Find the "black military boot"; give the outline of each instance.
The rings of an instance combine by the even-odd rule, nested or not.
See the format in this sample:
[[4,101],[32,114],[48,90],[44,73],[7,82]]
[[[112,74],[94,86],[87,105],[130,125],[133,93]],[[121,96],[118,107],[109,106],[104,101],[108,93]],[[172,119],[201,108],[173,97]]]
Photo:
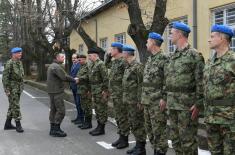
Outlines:
[[120,142],[121,136],[120,134],[118,139],[119,140],[117,140],[111,144],[113,147],[117,147],[117,146]]
[[88,129],[92,128],[92,122],[91,118],[86,118],[85,121],[80,128],[83,129]]
[[146,155],[146,151],[145,146],[146,142],[142,142],[138,141],[136,143],[136,147],[135,151],[130,155]]
[[15,121],[16,125],[16,130],[19,134],[20,133],[24,132],[23,127],[22,129],[21,122],[19,121]]
[[54,131],[51,136],[56,137],[66,137],[67,135],[65,132],[60,129],[60,124],[54,124]]
[[153,155],[166,155],[166,153],[161,153],[160,151],[156,151],[156,154]]
[[50,130],[49,135],[53,135],[55,131],[55,123],[51,123],[50,126]]
[[122,149],[128,147],[129,145],[128,140],[128,136],[125,136],[121,135],[119,143],[116,148],[118,149]]
[[134,146],[134,147],[126,151],[128,152],[125,153],[129,154],[131,154],[136,150],[136,146]]
[[11,122],[12,118],[8,117],[7,117],[4,128],[4,130],[9,130],[16,129],[16,127],[11,124]]
[[105,124],[100,123],[97,129],[97,130],[94,131],[90,134],[93,136],[97,136],[106,134],[105,133]]
[[90,136],[91,134],[92,136],[93,132],[97,132],[97,131],[100,127],[101,124],[98,120],[97,122],[97,127],[89,132]]

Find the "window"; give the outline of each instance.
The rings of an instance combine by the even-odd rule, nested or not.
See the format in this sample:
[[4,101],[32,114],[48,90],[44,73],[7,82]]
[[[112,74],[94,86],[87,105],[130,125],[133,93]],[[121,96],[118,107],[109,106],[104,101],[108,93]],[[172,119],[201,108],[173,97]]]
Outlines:
[[[213,19],[212,23],[215,24],[224,24],[229,26],[233,28],[234,30],[235,28],[235,4],[225,7],[221,8],[218,8],[212,11],[212,17],[213,15],[212,21]],[[230,45],[231,50],[235,51],[235,37],[233,37]]]
[[[178,21],[182,22],[186,24],[188,24],[188,20],[186,15],[185,17],[182,17],[178,19],[174,20],[173,20],[169,23],[166,30],[167,30],[167,38],[169,38],[171,29],[173,25],[173,22]],[[175,45],[173,45],[170,39],[166,39],[168,40],[167,44],[168,50],[168,52],[174,52],[176,48]]]
[[79,54],[83,54],[84,50],[84,48],[83,44],[80,44],[78,48],[78,52]]
[[107,38],[104,38],[100,39],[100,47],[105,51],[107,51],[108,45],[108,39]]
[[115,37],[115,42],[121,42],[119,43],[125,44],[126,42],[126,34],[124,33],[120,33],[122,34],[116,34]]

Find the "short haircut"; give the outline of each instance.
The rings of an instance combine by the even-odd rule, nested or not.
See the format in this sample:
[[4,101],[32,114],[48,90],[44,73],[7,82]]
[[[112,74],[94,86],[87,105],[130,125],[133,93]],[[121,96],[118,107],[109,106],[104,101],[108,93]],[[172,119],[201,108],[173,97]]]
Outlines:
[[54,55],[55,60],[57,57],[58,56],[62,54],[64,55],[64,53],[59,52],[55,52]]
[[156,46],[161,47],[162,43],[161,41],[154,39],[153,39]]
[[189,33],[186,32],[181,30],[177,30],[186,38],[190,37],[189,36]]
[[229,44],[232,40],[232,36],[231,38],[229,35],[223,33],[219,33],[225,38],[223,39],[226,39]]
[[122,48],[117,47],[113,47],[117,49],[119,53],[122,53]]

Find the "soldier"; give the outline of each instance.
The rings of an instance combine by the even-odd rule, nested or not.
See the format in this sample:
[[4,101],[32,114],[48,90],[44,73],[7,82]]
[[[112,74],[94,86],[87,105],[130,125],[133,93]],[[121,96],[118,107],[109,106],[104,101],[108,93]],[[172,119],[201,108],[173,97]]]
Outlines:
[[[167,97],[167,107],[169,112],[170,130],[170,139],[172,140],[173,148],[175,149],[176,155],[197,155],[198,146],[197,141],[198,117],[199,111],[203,105],[203,88],[202,84],[204,63],[204,59],[202,55],[195,49],[190,46],[188,42],[188,36],[190,32],[189,26],[183,23],[179,22],[174,22],[171,31],[171,40],[174,45],[176,45],[176,49],[174,53],[170,57],[165,70]],[[165,101],[160,105],[163,109],[165,106]]]
[[[2,82],[4,87],[5,92],[8,97],[9,105],[7,116],[4,128],[4,130],[7,130],[16,129],[16,131],[20,133],[24,132],[20,121],[22,118],[20,110],[20,96],[23,90],[23,80],[24,72],[22,63],[20,60],[22,56],[22,48],[16,47],[11,49],[11,59],[6,63],[5,68],[3,72]],[[16,127],[11,124],[12,117],[14,120],[15,118]]]
[[107,112],[108,104],[107,106],[108,94],[108,81],[107,70],[104,63],[100,60],[98,55],[99,53],[99,51],[95,49],[91,48],[93,49],[89,49],[88,54],[89,57],[88,57],[91,62],[91,64],[89,72],[89,80],[91,84],[91,90],[92,96],[94,100],[94,104],[96,115],[97,123],[98,123],[97,127],[93,130],[88,133],[92,135],[92,136],[96,136],[105,134],[105,124],[107,121],[107,116],[108,118]]
[[85,120],[83,124],[77,126],[81,128],[82,129],[87,129],[92,128],[92,104],[91,93],[91,89],[89,79],[89,70],[87,62],[87,57],[84,55],[78,55],[78,60],[81,66],[80,70],[77,75],[78,81],[78,89],[77,93],[81,96],[81,105],[82,109],[84,112]]
[[55,59],[52,64],[48,67],[47,74],[47,89],[50,99],[50,113],[49,118],[51,126],[49,135],[56,137],[65,137],[68,135],[63,131],[61,130],[60,126],[63,120],[65,115],[64,94],[64,86],[63,82],[76,82],[75,79],[66,74],[64,70],[61,65],[64,61],[65,56],[61,53],[56,53],[55,55]]
[[230,27],[223,25],[213,25],[211,29],[211,35],[209,41],[208,40],[210,48],[215,51],[215,55],[207,63],[204,70],[204,77],[203,81],[204,85],[205,109],[205,120],[207,131],[208,139],[208,143],[209,149],[212,155],[235,155],[235,92],[234,94],[235,86],[235,53],[230,50],[230,46],[231,40],[234,35],[233,31]]
[[160,49],[163,40],[160,34],[153,32],[149,33],[149,34],[146,46],[147,46],[147,50],[152,54],[148,59],[144,70],[142,90],[142,99],[141,103],[144,105],[144,109],[145,125],[147,134],[154,150],[154,155],[165,155],[167,151],[167,141],[165,133],[167,123],[167,119],[166,110],[160,108],[160,103],[163,102],[163,98],[165,100],[166,96],[163,90],[164,80],[164,67],[166,63],[167,59],[163,54]]
[[[112,143],[112,146],[118,148],[116,149],[120,149],[125,148],[129,146],[128,140],[129,130],[128,117],[128,113],[127,104],[123,104],[123,97],[122,80],[125,68],[127,64],[125,60],[122,57],[122,44],[117,42],[115,42],[111,44],[111,53],[108,54],[106,59],[105,64],[109,69],[110,67],[109,80],[110,84],[109,86],[110,96],[113,103],[115,115],[115,119],[117,123],[118,129],[119,139]],[[110,59],[113,58],[113,60]]]
[[132,47],[128,45],[123,45],[123,54],[128,64],[125,69],[122,82],[123,90],[123,104],[127,105],[128,113],[128,118],[131,130],[134,135],[136,142],[136,146],[133,148],[127,151],[127,154],[138,155],[145,155],[146,153],[145,147],[146,141],[146,136],[144,122],[144,113],[143,108],[140,107],[141,99],[142,86],[143,76],[143,65],[135,60],[135,49]]

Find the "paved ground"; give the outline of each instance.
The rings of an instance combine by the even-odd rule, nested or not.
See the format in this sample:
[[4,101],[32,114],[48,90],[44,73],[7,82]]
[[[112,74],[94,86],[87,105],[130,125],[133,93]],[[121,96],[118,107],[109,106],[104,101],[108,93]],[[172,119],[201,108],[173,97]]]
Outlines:
[[[62,125],[62,128],[67,132],[68,136],[65,138],[56,138],[48,136],[49,126],[49,122],[48,117],[49,109],[48,107],[49,99],[46,93],[36,89],[29,86],[25,86],[25,90],[21,98],[21,108],[23,117],[22,124],[25,130],[24,134],[17,133],[13,130],[14,131],[4,131],[3,128],[6,116],[8,105],[7,97],[5,95],[2,88],[2,83],[0,83],[0,110],[1,108],[0,117],[0,155],[112,155],[124,155],[127,149],[119,150],[111,147],[110,145],[117,137],[116,130],[116,126],[112,123],[107,123],[106,130],[106,135],[97,137],[93,137],[88,134],[89,130],[81,130],[74,125],[69,122],[75,117],[75,107],[70,103],[66,101],[66,116]],[[131,134],[129,142],[131,147],[134,146],[134,139]],[[147,154],[149,155],[153,154],[148,142],[147,147]],[[173,150],[169,149],[169,150],[167,155],[174,155]],[[202,151],[199,155],[209,155],[208,152]],[[93,120],[94,128],[96,125],[95,119]]]

